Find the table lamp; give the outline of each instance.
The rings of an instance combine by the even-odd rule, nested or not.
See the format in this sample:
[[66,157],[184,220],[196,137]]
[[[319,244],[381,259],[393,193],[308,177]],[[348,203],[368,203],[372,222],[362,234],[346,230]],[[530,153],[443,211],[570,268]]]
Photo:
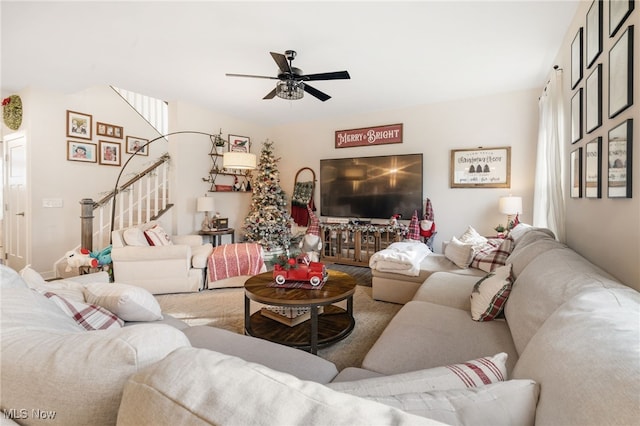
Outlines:
[[508,231],[513,228],[513,218],[522,211],[522,198],[510,195],[505,197],[501,197],[499,200],[499,212],[507,215],[507,221],[506,230]]
[[213,197],[207,197],[206,195],[203,197],[197,197],[197,203],[196,210],[199,212],[204,212],[205,215],[201,226],[203,231],[208,231],[210,228],[210,223],[209,211],[215,211],[215,202]]

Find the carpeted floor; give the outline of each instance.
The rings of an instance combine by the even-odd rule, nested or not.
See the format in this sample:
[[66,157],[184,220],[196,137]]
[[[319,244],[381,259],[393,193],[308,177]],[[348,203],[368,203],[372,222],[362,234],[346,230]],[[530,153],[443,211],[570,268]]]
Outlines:
[[[354,297],[354,307],[355,327],[351,334],[340,342],[319,350],[318,355],[335,363],[339,370],[352,366],[359,367],[366,353],[375,342],[388,323],[401,307],[400,305],[372,300],[371,294],[371,274],[369,268],[330,264],[328,268],[350,273],[359,282]],[[244,333],[244,292],[242,288],[206,290],[198,293],[157,295],[162,311],[185,321],[190,325],[206,325],[223,328],[238,333]],[[259,305],[252,302],[252,311],[259,309]]]

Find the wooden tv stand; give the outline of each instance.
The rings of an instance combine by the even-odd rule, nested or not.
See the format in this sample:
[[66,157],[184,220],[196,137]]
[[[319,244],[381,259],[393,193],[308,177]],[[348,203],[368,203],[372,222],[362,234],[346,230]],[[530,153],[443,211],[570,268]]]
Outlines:
[[369,259],[376,252],[388,247],[391,243],[402,240],[408,231],[408,227],[404,225],[374,225],[370,224],[364,225],[320,223],[320,233],[323,244],[320,256],[322,261],[359,266],[369,266]]

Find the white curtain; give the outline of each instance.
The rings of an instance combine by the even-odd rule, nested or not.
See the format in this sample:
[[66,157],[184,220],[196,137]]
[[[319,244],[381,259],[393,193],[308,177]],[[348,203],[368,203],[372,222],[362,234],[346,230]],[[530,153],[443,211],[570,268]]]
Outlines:
[[533,211],[533,226],[547,228],[553,231],[559,241],[565,242],[565,211],[563,167],[564,163],[564,113],[562,93],[562,69],[556,69],[553,73],[539,100],[539,129],[535,179]]

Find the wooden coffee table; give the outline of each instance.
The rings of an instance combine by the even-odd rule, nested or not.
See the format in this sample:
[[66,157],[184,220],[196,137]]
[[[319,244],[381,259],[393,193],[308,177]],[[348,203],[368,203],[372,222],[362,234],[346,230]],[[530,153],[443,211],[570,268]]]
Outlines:
[[[245,333],[249,335],[290,346],[309,350],[313,354],[317,354],[318,348],[334,343],[348,336],[353,329],[355,324],[353,313],[353,296],[355,292],[356,280],[348,274],[339,271],[329,270],[328,279],[321,289],[304,289],[267,287],[268,284],[274,281],[272,272],[266,272],[250,278],[245,282]],[[289,326],[262,315],[260,311],[251,315],[250,308],[252,300],[266,305],[286,307],[310,307],[310,319],[295,326]],[[346,310],[332,304],[346,300]],[[319,307],[323,307],[322,311],[319,315]]]

